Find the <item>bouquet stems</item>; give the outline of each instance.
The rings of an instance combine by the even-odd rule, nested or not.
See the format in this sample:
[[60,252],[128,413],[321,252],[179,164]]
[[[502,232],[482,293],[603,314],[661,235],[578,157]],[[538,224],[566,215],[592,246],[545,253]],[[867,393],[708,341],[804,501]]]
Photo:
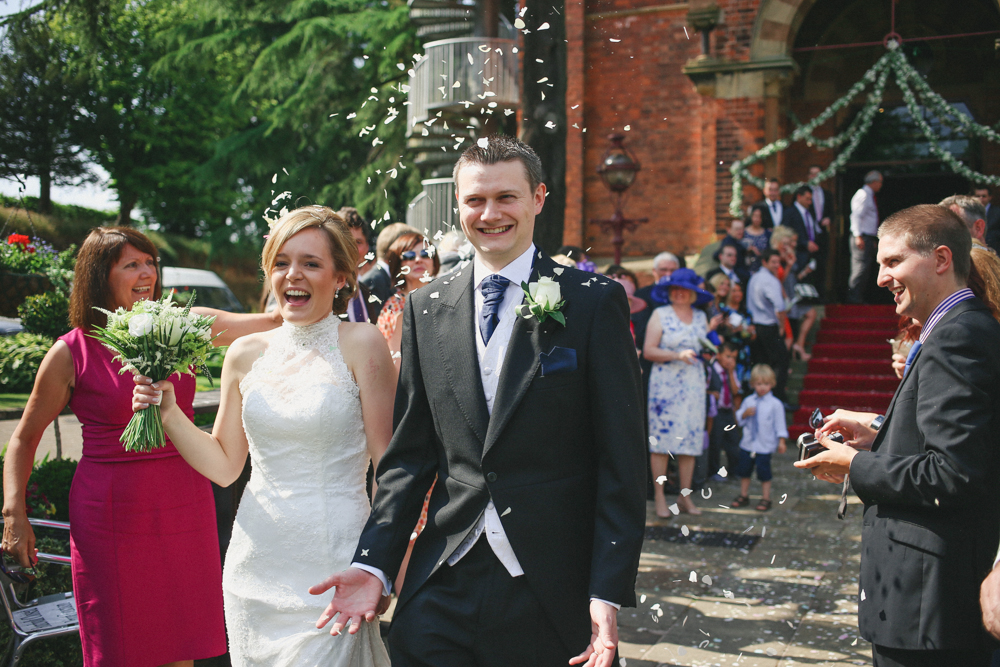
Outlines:
[[159,404],[150,406],[133,414],[120,439],[126,451],[147,453],[165,446],[166,442]]

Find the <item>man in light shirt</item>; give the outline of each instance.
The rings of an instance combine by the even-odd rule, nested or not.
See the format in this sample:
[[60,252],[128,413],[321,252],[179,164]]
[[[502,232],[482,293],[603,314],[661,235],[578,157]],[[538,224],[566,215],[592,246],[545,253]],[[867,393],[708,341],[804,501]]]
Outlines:
[[766,229],[772,229],[782,224],[785,207],[781,201],[780,184],[779,179],[771,178],[766,181],[764,188],[764,199],[756,204],[754,208],[762,210],[762,226]]
[[781,264],[780,253],[772,248],[768,248],[761,255],[762,268],[751,277],[747,290],[747,306],[755,326],[757,336],[751,344],[752,355],[755,361],[768,364],[775,371],[776,381],[773,393],[781,402],[786,402],[785,388],[788,376],[789,352],[784,340],[785,322],[787,308],[781,283],[777,277]]
[[873,280],[877,257],[879,217],[876,196],[883,184],[883,178],[880,172],[872,170],[865,175],[863,187],[856,192],[851,201],[850,227],[852,236],[851,251],[851,271],[850,275],[848,301],[856,304],[863,303],[865,294]]

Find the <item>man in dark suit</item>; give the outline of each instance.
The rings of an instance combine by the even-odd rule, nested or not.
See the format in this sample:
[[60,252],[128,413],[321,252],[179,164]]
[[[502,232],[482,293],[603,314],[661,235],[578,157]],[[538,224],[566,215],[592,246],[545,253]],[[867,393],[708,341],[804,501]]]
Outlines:
[[1000,456],[995,436],[1000,428],[1000,327],[987,306],[966,287],[970,266],[971,238],[963,221],[946,207],[923,205],[901,211],[884,222],[879,231],[879,285],[894,292],[897,313],[922,323],[921,337],[908,354],[905,373],[882,423],[867,424],[877,415],[837,411],[819,433],[840,431],[849,439],[846,445],[822,439],[828,450],[795,465],[811,469],[820,478],[836,482],[849,472],[854,490],[865,503],[860,580],[859,627],[862,636],[873,643],[874,666],[986,667],[993,646],[981,624],[979,585],[991,568],[1000,535]]
[[[829,254],[831,222],[834,214],[834,203],[832,194],[818,184],[811,186],[813,198],[812,210],[813,218],[819,225],[821,232],[818,237],[817,242],[819,249],[815,256],[817,261],[817,269],[811,276],[811,282],[819,289],[821,294],[825,293],[826,285],[826,271]],[[818,177],[822,170],[817,164],[809,167],[808,180],[813,181]]]
[[780,189],[780,182],[775,178],[770,178],[765,182],[764,191],[764,199],[754,205],[753,209],[760,209],[762,213],[762,226],[766,229],[772,229],[777,226],[783,224],[783,219],[786,208],[782,203]]
[[[373,619],[376,606],[400,567],[424,497],[436,477],[424,531],[415,542],[388,639],[394,666],[550,665],[591,663],[609,667],[616,656],[618,607],[634,605],[634,586],[645,525],[643,402],[636,356],[628,325],[629,308],[623,288],[612,280],[556,264],[533,246],[534,220],[546,200],[540,161],[530,148],[513,138],[495,136],[466,150],[456,166],[457,196],[463,230],[477,251],[472,265],[411,294],[406,305],[394,437],[377,470],[378,493],[351,567],[312,589],[318,594],[336,585],[336,593],[320,624],[339,614],[331,632]],[[534,301],[547,306],[523,310],[521,281],[537,283]]]
[[801,271],[810,260],[815,258],[819,250],[819,238],[823,229],[817,224],[812,214],[812,192],[810,186],[802,185],[795,191],[795,201],[792,206],[785,208],[783,225],[795,231],[798,236],[796,249],[797,261]]
[[353,322],[366,321],[376,324],[382,305],[382,299],[371,299],[372,291],[371,286],[364,284],[362,277],[376,266],[370,244],[369,228],[365,221],[354,207],[345,206],[338,210],[337,214],[344,220],[357,246],[359,258],[363,260],[357,268],[359,279],[358,285],[359,289],[348,304],[347,312],[349,320]]
[[976,186],[973,191],[973,195],[981,202],[985,209],[986,214],[985,218],[986,222],[985,243],[996,251],[1000,250],[1000,206],[994,206],[992,203],[992,196],[989,187],[985,186]]

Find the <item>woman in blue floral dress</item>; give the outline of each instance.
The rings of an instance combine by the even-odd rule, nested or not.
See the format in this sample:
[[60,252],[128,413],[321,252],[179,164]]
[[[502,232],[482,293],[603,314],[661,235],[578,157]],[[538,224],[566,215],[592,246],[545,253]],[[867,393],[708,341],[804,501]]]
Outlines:
[[[706,417],[706,375],[699,356],[709,331],[718,326],[721,315],[709,321],[705,313],[692,307],[713,301],[712,295],[699,287],[701,280],[691,269],[679,269],[666,281],[656,286],[651,294],[654,301],[668,304],[656,309],[650,318],[643,349],[644,358],[654,362],[650,377],[648,402],[651,466],[654,481],[666,474],[669,455],[677,458],[682,493],[677,502],[680,510],[692,514],[701,514],[689,496],[696,458],[703,452]],[[664,518],[670,516],[661,482],[653,485],[657,516]]]

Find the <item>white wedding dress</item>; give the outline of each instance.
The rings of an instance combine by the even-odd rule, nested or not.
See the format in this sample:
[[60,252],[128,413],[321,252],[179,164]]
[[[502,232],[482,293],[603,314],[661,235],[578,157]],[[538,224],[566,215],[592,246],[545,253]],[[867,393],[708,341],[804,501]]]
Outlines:
[[282,325],[270,340],[269,345],[240,384],[243,400],[243,418],[253,470],[239,507],[223,572],[225,611],[233,665],[271,667],[389,667],[389,660],[376,624],[363,623],[358,634],[331,637],[328,627],[319,630],[314,625],[332,597],[332,590],[321,596],[310,595],[307,588],[348,567],[370,510],[365,488],[365,478],[369,463],[358,388],[340,353],[338,334],[340,319],[334,315],[309,326]]

